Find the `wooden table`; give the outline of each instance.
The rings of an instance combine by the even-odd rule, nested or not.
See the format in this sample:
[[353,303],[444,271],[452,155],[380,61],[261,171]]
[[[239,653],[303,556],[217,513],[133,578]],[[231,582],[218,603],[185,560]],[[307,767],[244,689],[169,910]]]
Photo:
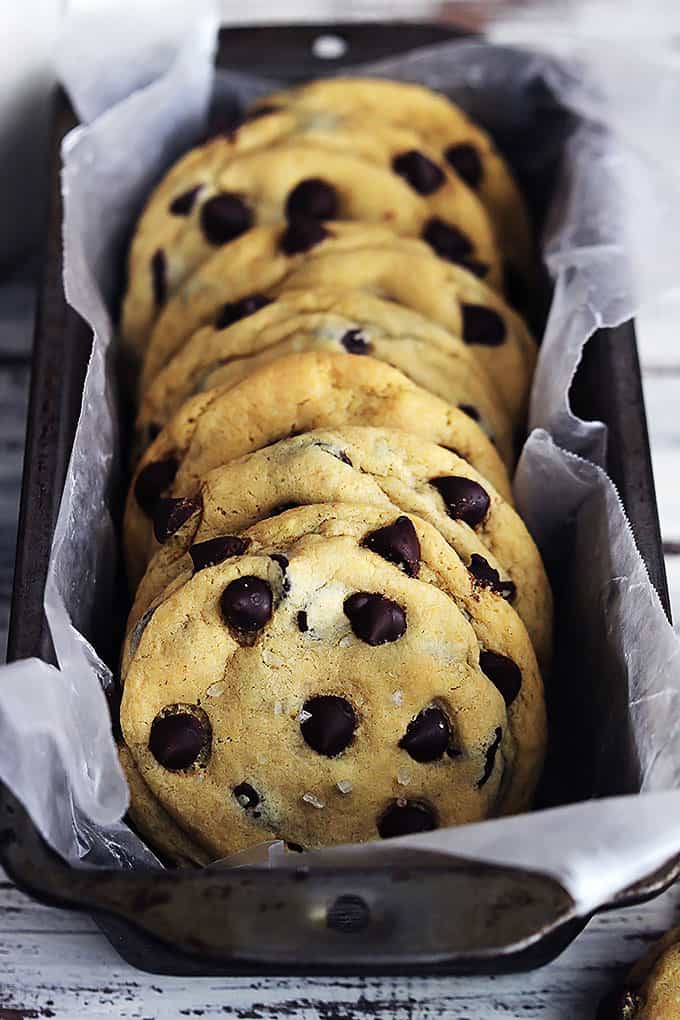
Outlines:
[[[140,973],[124,964],[88,917],[37,905],[6,881],[0,881],[0,1020],[53,1017],[75,1020],[100,1017],[139,1018],[225,1017],[240,1020],[363,1020],[384,1015],[403,1020],[446,1018],[452,1020],[591,1020],[600,996],[653,939],[680,920],[680,887],[671,890],[650,904],[599,916],[558,960],[542,970],[521,976],[471,979],[352,978],[348,979],[171,979]],[[0,288],[0,654],[2,658],[10,593],[24,431],[31,330],[32,288],[19,277]],[[673,324],[680,320],[680,299],[638,324],[646,396],[670,586],[680,616],[680,493],[677,458],[680,447],[680,353]]]

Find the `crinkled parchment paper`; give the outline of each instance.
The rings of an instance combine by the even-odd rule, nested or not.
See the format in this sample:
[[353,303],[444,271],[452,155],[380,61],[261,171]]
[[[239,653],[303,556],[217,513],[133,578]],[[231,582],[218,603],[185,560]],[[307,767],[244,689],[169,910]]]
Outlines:
[[[544,871],[559,879],[584,913],[680,851],[680,713],[680,648],[645,570],[614,487],[603,471],[607,432],[601,424],[579,421],[570,410],[567,393],[585,342],[599,326],[622,323],[673,280],[669,260],[680,236],[680,198],[669,160],[680,108],[680,72],[669,64],[655,74],[632,53],[611,57],[617,75],[625,65],[627,83],[618,106],[608,78],[607,53],[586,74],[577,62],[578,40],[563,46],[561,63],[546,54],[476,42],[446,43],[372,68],[378,74],[425,82],[450,93],[509,144],[516,169],[529,184],[554,160],[556,145],[565,143],[545,109],[548,87],[580,118],[566,145],[562,179],[545,228],[544,255],[556,285],[533,390],[530,433],[515,478],[518,502],[559,582],[560,619],[583,654],[579,665],[556,664],[557,695],[567,706],[556,735],[562,769],[586,767],[590,794],[625,794],[642,784],[643,795],[609,797],[389,842]],[[108,500],[119,479],[114,384],[108,351],[112,338],[111,310],[120,260],[132,224],[150,188],[173,159],[202,135],[212,92],[215,21],[207,16],[186,35],[172,60],[165,41],[145,51],[137,39],[133,66],[120,59],[117,76],[94,74],[91,39],[83,32],[71,39],[60,60],[64,78],[86,123],[64,140],[65,280],[68,299],[94,329],[82,409],[52,550],[45,603],[60,669],[32,660],[4,668],[0,692],[0,776],[26,805],[47,841],[70,861],[125,866],[155,865],[153,857],[122,822],[128,794],[116,757],[105,694],[111,675],[87,639],[96,616],[109,611],[116,547]],[[216,91],[221,103],[252,99],[272,84],[220,72]],[[616,786],[623,734],[632,743],[625,760],[637,762],[636,775]],[[339,852],[374,861],[388,846],[378,843]],[[646,91],[643,134],[637,89],[660,84]],[[614,682],[619,704],[609,697]]]

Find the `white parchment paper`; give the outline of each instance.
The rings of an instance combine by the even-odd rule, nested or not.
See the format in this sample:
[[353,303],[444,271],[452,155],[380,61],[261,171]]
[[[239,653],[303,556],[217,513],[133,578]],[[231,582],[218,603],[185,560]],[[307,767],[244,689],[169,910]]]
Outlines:
[[[585,342],[599,326],[620,324],[673,280],[667,264],[655,271],[657,251],[666,259],[680,236],[678,183],[666,157],[680,109],[680,70],[664,67],[664,88],[647,95],[652,136],[631,132],[626,110],[613,104],[602,65],[590,76],[578,64],[577,39],[562,64],[540,53],[473,42],[440,45],[372,68],[375,73],[424,82],[449,92],[507,142],[521,179],[539,179],[565,141],[549,111],[549,86],[582,120],[566,143],[561,185],[549,217],[542,247],[556,286],[533,389],[530,434],[519,464],[515,487],[519,504],[547,560],[560,577],[559,607],[586,652],[579,675],[556,672],[571,700],[571,715],[559,721],[569,735],[562,757],[586,760],[593,792],[618,793],[610,780],[624,730],[637,760],[644,793],[536,811],[529,815],[408,837],[388,843],[536,869],[557,877],[585,913],[680,850],[680,650],[640,557],[614,487],[603,471],[607,436],[602,424],[581,422],[571,413],[567,393]],[[69,861],[130,867],[157,866],[154,858],[123,822],[128,792],[116,758],[105,695],[112,677],[88,640],[94,620],[110,610],[116,541],[109,504],[119,482],[111,315],[121,254],[145,196],[166,167],[204,132],[211,95],[228,104],[260,94],[273,84],[223,72],[213,81],[215,18],[208,15],[193,28],[171,60],[165,46],[136,47],[134,68],[122,68],[114,87],[106,74],[100,90],[89,59],[80,65],[76,55],[97,45],[80,33],[61,60],[62,74],[87,123],[64,141],[65,283],[68,300],[93,327],[93,347],[84,388],[83,405],[54,540],[45,603],[60,669],[32,660],[4,668],[0,687],[0,776],[24,802],[47,841]],[[598,704],[599,670],[616,676],[621,705]],[[648,86],[653,78],[630,51],[627,67],[628,85],[620,102],[633,101],[635,74]],[[332,853],[376,859],[388,845],[377,843]]]

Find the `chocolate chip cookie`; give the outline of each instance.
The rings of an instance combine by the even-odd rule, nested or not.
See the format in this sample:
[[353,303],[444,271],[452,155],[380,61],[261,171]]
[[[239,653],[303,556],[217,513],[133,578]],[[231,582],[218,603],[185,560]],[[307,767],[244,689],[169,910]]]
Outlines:
[[233,153],[234,143],[222,137],[198,149],[201,158],[185,157],[187,174],[171,168],[172,190],[164,180],[150,198],[140,220],[131,246],[128,269],[128,294],[123,302],[122,337],[125,344],[138,352],[160,308],[179,285],[218,248],[228,244],[255,225],[299,221],[318,225],[331,219],[388,224],[395,234],[420,238],[444,258],[467,265],[498,289],[502,288],[500,261],[491,224],[484,209],[472,191],[440,169],[436,185],[425,186],[415,169],[383,166],[355,155],[351,149],[315,144],[308,138],[293,137],[265,147]]
[[463,340],[484,365],[514,422],[523,423],[537,347],[521,317],[484,283],[468,271],[432,255],[421,241],[391,237],[387,231],[367,225],[320,224],[324,234],[303,253],[291,260],[284,251],[287,236],[298,227],[253,231],[204,264],[168,303],[151,334],[142,375],[143,389],[190,334],[206,323],[246,314],[252,305],[287,290],[310,290],[327,287],[366,291],[395,302],[420,313]]
[[632,969],[625,980],[623,988],[615,990],[603,1000],[597,1014],[597,1020],[676,1020],[680,1013],[680,927],[671,930],[650,949]]
[[143,396],[136,427],[141,449],[191,394],[220,385],[232,385],[264,364],[289,353],[323,350],[377,358],[399,369],[420,386],[464,410],[484,427],[508,466],[514,462],[512,424],[487,374],[465,342],[410,310],[367,293],[325,289],[303,292],[285,292],[277,299],[251,298],[247,305],[224,307],[219,321],[196,332],[150,383]]
[[403,431],[344,425],[340,430],[316,430],[281,441],[207,473],[195,496],[200,509],[157,549],[138,589],[128,625],[131,630],[168,583],[191,566],[188,547],[221,548],[223,543],[240,542],[238,534],[256,522],[298,505],[333,502],[360,503],[415,513],[438,529],[480,585],[511,604],[525,625],[544,673],[550,670],[552,635],[552,596],[540,555],[522,520],[483,477],[464,460],[441,447]]
[[540,677],[521,621],[502,599],[487,608],[488,590],[478,587],[450,546],[428,523],[387,510],[346,504],[298,508],[263,522],[243,534],[244,548],[232,555],[194,548],[194,567],[158,604],[137,637],[124,680],[121,720],[124,737],[145,783],[190,839],[216,858],[275,837],[309,848],[416,833],[527,808],[541,768],[545,742],[545,717]]
[[344,424],[362,424],[404,429],[454,450],[470,462],[505,497],[510,499],[510,483],[501,459],[482,429],[469,415],[421,389],[397,370],[374,359],[327,353],[291,354],[265,366],[233,387],[219,387],[190,398],[156,438],[137,467],[128,495],[124,524],[126,560],[133,591],[147,564],[153,531],[158,538],[172,534],[197,508],[193,497],[206,471],[285,437],[319,427],[334,427]]
[[253,109],[265,129],[266,123],[285,112],[299,121],[313,122],[314,117],[333,124],[347,117],[370,117],[376,125],[387,124],[404,128],[417,134],[439,163],[445,162],[479,197],[489,212],[506,265],[506,290],[517,307],[524,308],[532,272],[532,250],[530,225],[522,196],[506,163],[485,131],[445,96],[417,84],[374,78],[332,78],[312,82],[262,98]]

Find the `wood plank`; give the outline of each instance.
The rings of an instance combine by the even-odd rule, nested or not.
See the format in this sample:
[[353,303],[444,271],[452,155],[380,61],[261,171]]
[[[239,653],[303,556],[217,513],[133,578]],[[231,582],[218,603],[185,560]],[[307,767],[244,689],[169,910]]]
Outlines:
[[533,1020],[573,1020],[574,1016],[592,1017],[598,999],[652,940],[678,920],[680,889],[673,889],[650,904],[599,916],[559,959],[544,969],[520,976],[453,979],[381,978],[228,978],[184,979],[146,975],[123,964],[92,922],[85,918],[33,904],[7,882],[0,884],[0,1017],[52,1016],[72,1020],[95,1017],[160,1017],[175,1020],[188,1016],[247,1018],[251,1020],[283,1020],[287,1018],[330,1020],[366,1020],[388,1014],[394,1020],[446,1018],[452,1020],[504,1020],[519,1016]]
[[680,486],[678,482],[678,469],[680,453],[680,416],[677,411],[680,404],[680,377],[670,373],[655,374],[646,372],[643,377],[643,385],[661,527],[663,538],[667,541],[680,541]]
[[640,359],[643,370],[663,373],[680,372],[680,345],[678,333],[678,324],[680,320],[680,290],[645,310],[636,318],[636,329]]

